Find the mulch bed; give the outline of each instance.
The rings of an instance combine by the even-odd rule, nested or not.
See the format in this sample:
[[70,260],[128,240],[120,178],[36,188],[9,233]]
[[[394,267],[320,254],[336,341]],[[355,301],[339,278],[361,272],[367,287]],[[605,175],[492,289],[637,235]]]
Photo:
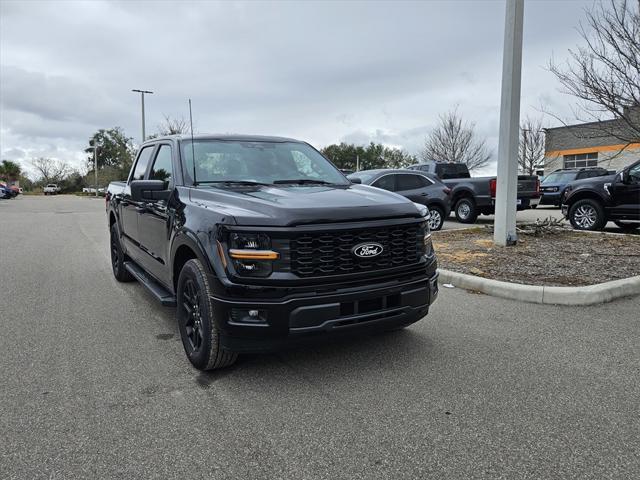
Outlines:
[[640,235],[614,235],[578,232],[570,230],[538,236],[520,234],[517,246],[500,247],[493,244],[493,234],[485,229],[466,229],[434,232],[433,241],[440,268],[492,279],[523,284],[554,286],[585,286],[640,275]]

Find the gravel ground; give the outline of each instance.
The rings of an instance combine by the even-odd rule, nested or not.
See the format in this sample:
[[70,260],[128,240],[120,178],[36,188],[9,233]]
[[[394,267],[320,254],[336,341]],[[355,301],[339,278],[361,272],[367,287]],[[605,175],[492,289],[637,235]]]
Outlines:
[[517,283],[556,286],[580,286],[594,284],[640,275],[640,237],[631,235],[615,235],[570,231],[539,237],[521,235],[517,247],[498,247],[493,244],[492,234],[480,229],[443,231],[433,236],[440,267],[448,270]]

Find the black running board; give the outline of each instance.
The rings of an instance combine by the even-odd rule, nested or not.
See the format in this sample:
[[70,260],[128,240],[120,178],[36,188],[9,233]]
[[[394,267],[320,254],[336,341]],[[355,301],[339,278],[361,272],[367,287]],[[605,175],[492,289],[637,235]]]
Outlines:
[[129,261],[124,263],[125,269],[135,277],[138,282],[142,285],[164,306],[176,307],[176,297],[173,295],[161,285],[152,278],[142,269],[136,264],[133,262]]

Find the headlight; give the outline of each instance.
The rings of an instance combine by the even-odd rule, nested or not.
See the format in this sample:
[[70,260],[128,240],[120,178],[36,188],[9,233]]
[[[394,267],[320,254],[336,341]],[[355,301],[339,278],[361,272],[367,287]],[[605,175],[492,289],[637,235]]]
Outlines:
[[259,233],[238,233],[234,232],[230,234],[229,243],[229,255],[238,274],[248,276],[265,277],[271,274],[273,269],[272,262],[278,259],[279,254],[271,249],[271,240],[267,235]]
[[426,206],[419,203],[413,202],[421,216],[424,217],[428,220],[429,214],[429,210]]
[[562,199],[563,201],[567,199],[570,194],[572,190],[572,188],[571,186],[567,186],[564,191],[562,195],[563,198]]
[[428,226],[427,229],[426,233],[424,237],[424,251],[426,256],[432,256],[434,252],[433,249],[431,234],[428,229]]

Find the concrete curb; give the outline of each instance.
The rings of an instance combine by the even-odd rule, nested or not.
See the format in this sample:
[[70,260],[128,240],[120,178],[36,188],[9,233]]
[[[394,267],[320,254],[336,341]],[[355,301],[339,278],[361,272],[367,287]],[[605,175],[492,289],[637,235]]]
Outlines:
[[628,296],[640,295],[640,276],[632,277],[599,284],[580,287],[566,287],[527,285],[506,282],[445,270],[439,269],[439,282],[452,284],[457,287],[469,290],[479,291],[488,295],[539,304],[577,305],[584,306],[609,302],[615,299]]

